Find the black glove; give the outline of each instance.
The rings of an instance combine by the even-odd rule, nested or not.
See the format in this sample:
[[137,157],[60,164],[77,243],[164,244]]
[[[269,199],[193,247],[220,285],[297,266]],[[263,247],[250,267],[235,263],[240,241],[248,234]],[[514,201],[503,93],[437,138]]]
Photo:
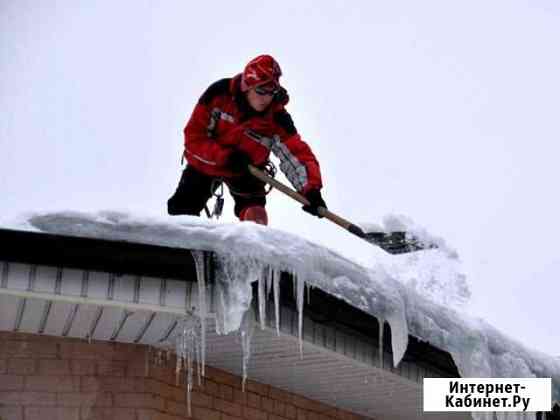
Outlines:
[[326,204],[321,195],[320,190],[311,190],[304,195],[310,203],[310,205],[303,206],[302,209],[307,212],[322,219],[323,216],[319,215],[318,211],[318,207],[322,207],[327,208]]
[[230,154],[225,165],[234,172],[241,174],[244,174],[248,172],[248,165],[253,164],[251,157],[247,154],[241,150],[235,149]]

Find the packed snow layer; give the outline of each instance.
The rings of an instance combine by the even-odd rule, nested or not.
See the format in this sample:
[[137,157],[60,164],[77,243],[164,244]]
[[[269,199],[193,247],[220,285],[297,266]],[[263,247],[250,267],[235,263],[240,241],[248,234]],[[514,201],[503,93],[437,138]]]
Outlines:
[[560,400],[560,360],[531,349],[504,335],[482,320],[469,317],[456,311],[467,300],[470,294],[463,275],[457,271],[456,254],[438,250],[422,251],[409,255],[386,258],[370,267],[364,267],[322,246],[317,245],[291,234],[251,223],[220,224],[195,218],[142,218],[115,212],[88,214],[72,212],[29,214],[14,223],[3,224],[10,228],[84,237],[89,237],[216,252],[224,262],[232,288],[226,323],[222,327],[226,333],[240,328],[243,316],[251,301],[251,283],[261,268],[269,265],[272,269],[294,273],[301,285],[305,283],[321,289],[390,324],[392,333],[394,365],[398,364],[406,350],[409,334],[449,352],[463,377],[551,377],[553,385],[553,400]]

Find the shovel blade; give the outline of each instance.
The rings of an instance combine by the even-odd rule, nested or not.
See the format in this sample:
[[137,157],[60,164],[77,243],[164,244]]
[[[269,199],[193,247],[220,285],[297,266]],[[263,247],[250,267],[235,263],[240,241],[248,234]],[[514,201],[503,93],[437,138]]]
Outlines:
[[404,232],[364,232],[364,239],[373,244],[378,246],[387,252],[395,255],[413,252],[422,250],[438,248],[436,244],[428,244],[422,242],[413,236]]

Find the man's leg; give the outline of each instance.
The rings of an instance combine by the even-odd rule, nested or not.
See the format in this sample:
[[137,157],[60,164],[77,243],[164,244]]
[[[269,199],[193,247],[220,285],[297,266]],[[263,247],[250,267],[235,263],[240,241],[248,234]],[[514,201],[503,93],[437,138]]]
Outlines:
[[242,221],[252,221],[258,224],[264,225],[268,225],[268,218],[266,210],[264,206],[253,205],[255,206],[246,207],[240,212],[239,219]]
[[265,208],[266,203],[265,184],[249,174],[240,178],[229,179],[227,184],[234,199],[235,203],[234,211],[236,216],[242,221],[252,221],[259,224],[268,225],[268,217]]
[[204,174],[188,165],[183,172],[177,189],[172,197],[168,201],[168,214],[173,215],[194,215],[198,216],[214,192],[211,191],[214,178]]

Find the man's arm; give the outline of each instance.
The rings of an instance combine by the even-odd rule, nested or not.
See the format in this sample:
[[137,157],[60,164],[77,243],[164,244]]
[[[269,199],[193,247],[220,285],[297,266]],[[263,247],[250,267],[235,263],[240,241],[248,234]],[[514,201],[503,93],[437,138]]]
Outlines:
[[271,151],[280,159],[280,168],[297,191],[305,195],[312,190],[320,190],[322,187],[322,178],[319,164],[314,154],[309,146],[301,137],[297,131],[290,115],[285,109],[274,114],[274,122],[281,127],[284,135],[281,136],[281,141],[274,144]]
[[229,84],[229,79],[222,79],[210,86],[204,93],[199,100],[189,120],[184,129],[185,156],[188,159],[195,159],[208,165],[215,166],[220,166],[224,164],[231,150],[220,145],[210,136],[212,116],[210,107],[213,99],[227,91]]

